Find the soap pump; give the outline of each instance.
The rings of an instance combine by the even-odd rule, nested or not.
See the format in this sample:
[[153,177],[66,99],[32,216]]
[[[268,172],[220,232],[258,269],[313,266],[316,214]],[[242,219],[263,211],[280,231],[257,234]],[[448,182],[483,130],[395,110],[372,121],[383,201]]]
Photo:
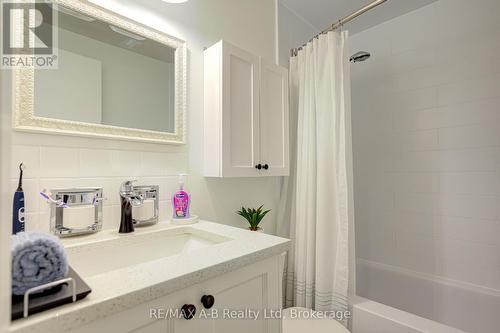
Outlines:
[[185,178],[188,174],[179,174],[179,189],[174,193],[172,197],[173,213],[173,219],[189,219],[190,217],[189,209],[191,198],[189,193],[184,189],[185,183]]

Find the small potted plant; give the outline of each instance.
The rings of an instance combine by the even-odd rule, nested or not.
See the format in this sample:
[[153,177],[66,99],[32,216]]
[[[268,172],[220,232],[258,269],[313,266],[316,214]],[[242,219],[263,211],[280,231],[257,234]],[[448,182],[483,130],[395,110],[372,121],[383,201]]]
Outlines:
[[260,206],[260,207],[256,209],[252,208],[248,208],[246,209],[242,206],[241,210],[237,211],[237,214],[241,216],[247,220],[250,225],[248,229],[252,231],[263,231],[263,229],[259,227],[259,225],[262,220],[265,216],[265,215],[271,211],[270,209],[268,210],[262,211],[263,205]]

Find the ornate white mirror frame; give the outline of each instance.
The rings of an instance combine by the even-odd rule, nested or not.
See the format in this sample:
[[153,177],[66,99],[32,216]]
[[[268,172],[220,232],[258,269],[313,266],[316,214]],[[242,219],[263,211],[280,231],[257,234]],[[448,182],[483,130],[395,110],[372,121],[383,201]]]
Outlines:
[[184,144],[186,135],[186,88],[187,72],[186,42],[153,29],[127,18],[92,4],[78,0],[54,0],[53,2],[88,16],[92,17],[166,45],[175,49],[175,129],[173,133],[148,130],[135,129],[122,127],[40,117],[36,116],[34,112],[34,68],[17,68],[13,70],[13,129],[22,131],[37,132],[78,136],[97,137],[113,139],[174,144]]

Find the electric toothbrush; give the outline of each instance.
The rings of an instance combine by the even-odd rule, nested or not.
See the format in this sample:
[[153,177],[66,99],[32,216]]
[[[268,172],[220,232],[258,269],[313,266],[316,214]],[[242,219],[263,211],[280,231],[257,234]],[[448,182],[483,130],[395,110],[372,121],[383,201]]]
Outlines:
[[18,186],[14,195],[13,202],[13,234],[18,234],[16,233],[25,231],[25,203],[24,192],[22,186],[22,181],[24,166],[23,162],[19,166],[20,173]]

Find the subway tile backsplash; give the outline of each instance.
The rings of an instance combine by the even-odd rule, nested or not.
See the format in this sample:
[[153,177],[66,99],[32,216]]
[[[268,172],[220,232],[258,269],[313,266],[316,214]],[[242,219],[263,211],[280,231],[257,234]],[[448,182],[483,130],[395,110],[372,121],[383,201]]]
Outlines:
[[111,229],[118,228],[120,219],[119,192],[120,185],[124,180],[137,179],[139,184],[160,186],[160,220],[166,220],[171,214],[171,196],[178,186],[178,173],[185,173],[187,169],[187,152],[166,152],[113,149],[96,149],[84,147],[50,146],[45,145],[15,144],[12,150],[12,169],[11,182],[12,192],[16,190],[18,177],[17,166],[22,161],[26,166],[23,183],[26,201],[26,226],[27,230],[49,231],[49,206],[39,194],[42,189],[68,188],[75,187],[103,187],[105,200],[103,204],[103,229]]

